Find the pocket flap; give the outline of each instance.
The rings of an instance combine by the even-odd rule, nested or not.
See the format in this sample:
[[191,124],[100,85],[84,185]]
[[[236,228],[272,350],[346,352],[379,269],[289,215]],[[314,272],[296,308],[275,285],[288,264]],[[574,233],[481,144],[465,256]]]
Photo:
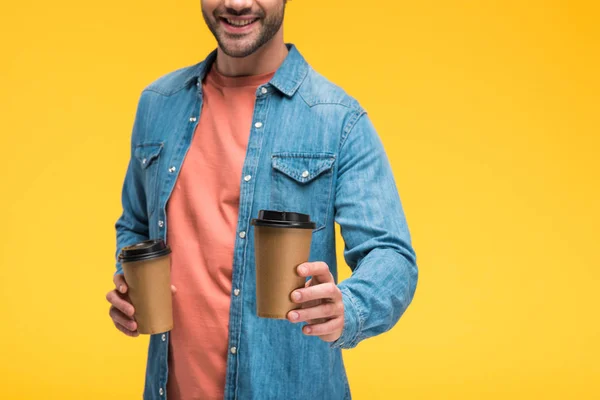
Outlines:
[[152,143],[143,143],[136,146],[134,150],[134,155],[139,161],[142,167],[143,168],[147,168],[159,155],[163,147],[163,144],[158,142],[154,142]]
[[301,183],[309,182],[324,172],[332,168],[335,161],[335,156],[331,153],[299,153],[281,152],[272,154],[272,167]]

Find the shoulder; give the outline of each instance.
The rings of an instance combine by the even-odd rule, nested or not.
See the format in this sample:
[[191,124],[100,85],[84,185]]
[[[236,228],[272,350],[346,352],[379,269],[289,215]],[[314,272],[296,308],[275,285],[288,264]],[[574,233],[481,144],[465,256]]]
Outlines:
[[319,115],[319,119],[328,121],[328,123],[336,125],[341,133],[341,141],[342,143],[361,117],[367,112],[361,105],[358,100],[351,96],[342,88],[328,79],[318,72],[309,67],[308,73],[298,91],[298,93],[314,114]]
[[145,87],[143,91],[146,92],[154,92],[164,96],[169,96],[188,86],[198,75],[204,61],[198,63],[180,68],[165,74],[156,79]]
[[348,112],[357,112],[361,113],[364,111],[358,101],[350,95],[342,88],[325,77],[310,66],[308,72],[298,92],[305,102],[311,107],[323,104],[336,105],[347,109]]

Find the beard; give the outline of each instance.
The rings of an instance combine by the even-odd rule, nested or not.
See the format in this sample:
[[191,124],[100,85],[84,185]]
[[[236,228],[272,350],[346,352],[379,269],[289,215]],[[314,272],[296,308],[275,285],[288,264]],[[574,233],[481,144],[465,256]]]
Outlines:
[[251,14],[250,10],[238,12],[221,7],[215,9],[211,16],[202,10],[203,17],[209,29],[217,41],[218,45],[225,54],[231,57],[240,58],[249,56],[255,52],[275,36],[283,23],[285,8],[287,1],[283,1],[280,9],[266,17],[264,12],[261,8],[255,16],[259,19],[255,23],[258,29],[248,34],[234,34],[224,31],[221,22],[220,15],[228,14],[239,16]]

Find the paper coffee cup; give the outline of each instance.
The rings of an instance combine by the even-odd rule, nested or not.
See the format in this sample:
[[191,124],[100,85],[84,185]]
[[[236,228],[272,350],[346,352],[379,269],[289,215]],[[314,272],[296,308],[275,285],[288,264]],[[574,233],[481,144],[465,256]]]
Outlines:
[[286,319],[287,312],[301,307],[292,301],[290,295],[296,289],[305,287],[306,278],[298,275],[296,268],[309,259],[312,236],[312,230],[316,228],[316,223],[310,220],[310,215],[293,212],[270,210],[259,210],[258,218],[252,219],[251,224],[255,227],[254,235],[256,275],[256,295],[257,313],[259,317],[281,319]]
[[124,247],[119,254],[119,260],[122,264],[126,282],[128,286],[128,293],[135,310],[134,318],[138,326],[138,332],[142,334],[154,334],[168,331],[173,328],[171,283],[170,276],[170,256],[171,250],[162,239],[144,241],[133,245]]

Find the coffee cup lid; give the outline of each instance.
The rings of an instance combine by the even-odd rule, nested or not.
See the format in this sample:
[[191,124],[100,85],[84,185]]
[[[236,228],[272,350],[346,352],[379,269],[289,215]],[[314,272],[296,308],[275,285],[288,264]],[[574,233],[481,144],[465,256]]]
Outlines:
[[279,227],[288,228],[315,229],[317,224],[313,221],[310,221],[310,216],[307,214],[287,211],[269,210],[260,210],[257,218],[251,220],[251,224],[257,226]]
[[163,256],[171,253],[170,247],[165,243],[163,239],[150,239],[152,240],[147,240],[131,245],[123,247],[118,257],[120,262],[129,262],[146,260]]

